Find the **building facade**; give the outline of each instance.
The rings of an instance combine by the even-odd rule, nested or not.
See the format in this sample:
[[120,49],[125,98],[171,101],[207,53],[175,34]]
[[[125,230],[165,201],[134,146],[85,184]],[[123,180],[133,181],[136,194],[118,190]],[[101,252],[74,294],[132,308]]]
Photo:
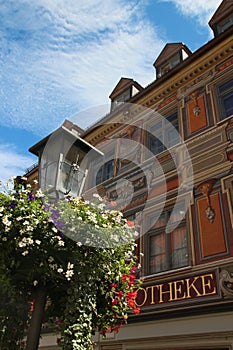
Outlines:
[[[233,151],[233,0],[223,0],[209,23],[215,37],[193,53],[183,43],[168,43],[154,63],[156,78],[151,84],[144,88],[132,79],[121,78],[111,95],[111,111],[97,123],[81,133],[81,137],[104,153],[104,159],[93,161],[89,170],[84,192],[87,197],[97,192],[108,200],[114,202],[127,218],[134,221],[139,234],[137,238],[137,251],[141,267],[140,276],[143,280],[142,288],[138,292],[137,303],[141,310],[140,315],[130,317],[128,325],[123,327],[118,334],[108,333],[105,340],[99,333],[95,336],[96,350],[193,350],[228,350],[233,349],[233,175],[232,167]],[[55,345],[43,345],[44,337],[40,348],[53,349]],[[34,178],[34,169],[30,175]]]

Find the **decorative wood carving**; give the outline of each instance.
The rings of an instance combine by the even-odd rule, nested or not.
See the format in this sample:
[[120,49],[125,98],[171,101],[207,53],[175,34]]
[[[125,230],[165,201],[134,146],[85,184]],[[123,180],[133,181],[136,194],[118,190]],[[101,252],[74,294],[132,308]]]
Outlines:
[[226,270],[222,270],[220,274],[220,286],[222,290],[225,295],[233,297],[233,273]]

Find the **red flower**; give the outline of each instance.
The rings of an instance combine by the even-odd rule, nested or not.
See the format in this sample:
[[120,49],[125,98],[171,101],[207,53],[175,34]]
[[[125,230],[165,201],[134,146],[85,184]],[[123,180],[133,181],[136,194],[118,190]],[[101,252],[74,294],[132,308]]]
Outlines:
[[140,312],[140,308],[134,308],[134,314],[139,314]]
[[123,291],[119,291],[118,296],[118,298],[121,298],[123,294]]
[[133,308],[134,308],[135,305],[134,300],[130,299],[129,299],[127,303],[128,307]]
[[117,288],[118,286],[118,284],[114,283],[109,285],[111,286],[109,287],[113,288]]
[[131,299],[135,299],[137,295],[137,293],[135,292],[128,292],[127,295],[127,300]]
[[134,227],[134,222],[129,220],[127,220],[127,225],[131,227]]
[[136,278],[137,277],[133,274],[132,273],[129,277],[130,282],[133,282]]
[[111,303],[112,305],[112,306],[117,304],[118,302],[118,300],[117,299],[113,299]]
[[116,334],[117,333],[119,332],[119,328],[123,325],[121,324],[117,324],[119,325],[114,326],[113,330]]
[[127,280],[127,275],[126,274],[122,274],[122,278],[123,282],[126,282]]

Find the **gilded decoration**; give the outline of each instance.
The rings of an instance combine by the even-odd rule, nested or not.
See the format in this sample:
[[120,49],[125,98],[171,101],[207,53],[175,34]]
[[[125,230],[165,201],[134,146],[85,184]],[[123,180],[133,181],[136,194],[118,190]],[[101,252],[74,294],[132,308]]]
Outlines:
[[215,179],[211,179],[207,180],[198,185],[197,184],[197,189],[206,197],[207,201],[207,206],[205,212],[206,218],[212,223],[214,222],[215,216],[215,212],[211,205],[210,196],[211,193],[214,185],[217,180]]

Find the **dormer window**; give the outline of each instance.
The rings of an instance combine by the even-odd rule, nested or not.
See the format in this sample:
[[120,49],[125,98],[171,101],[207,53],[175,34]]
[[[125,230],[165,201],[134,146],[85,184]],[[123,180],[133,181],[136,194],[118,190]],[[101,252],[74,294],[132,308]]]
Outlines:
[[179,54],[177,54],[175,55],[168,60],[170,61],[168,61],[163,65],[160,66],[162,67],[159,67],[158,71],[158,75],[161,76],[165,74],[170,70],[181,62],[181,59]]
[[212,29],[214,33],[215,37],[219,35],[233,25],[233,4],[232,0],[223,0],[222,2],[212,17],[209,22],[209,24]]
[[113,109],[117,106],[118,106],[123,103],[130,99],[131,95],[131,89],[126,90],[124,93],[123,93],[117,97],[112,101],[112,109]]
[[222,33],[223,32],[231,26],[233,25],[233,14],[231,14],[231,15],[220,22],[217,26],[217,30],[218,34]]
[[166,45],[154,63],[154,66],[156,70],[156,77],[159,78],[167,73],[172,69],[183,61],[191,55],[191,52],[184,44],[180,43],[169,43],[171,44],[166,44]]
[[111,111],[112,111],[121,104],[127,101],[139,92],[143,90],[142,86],[132,79],[126,78],[121,78],[120,80],[110,95],[111,103]]

